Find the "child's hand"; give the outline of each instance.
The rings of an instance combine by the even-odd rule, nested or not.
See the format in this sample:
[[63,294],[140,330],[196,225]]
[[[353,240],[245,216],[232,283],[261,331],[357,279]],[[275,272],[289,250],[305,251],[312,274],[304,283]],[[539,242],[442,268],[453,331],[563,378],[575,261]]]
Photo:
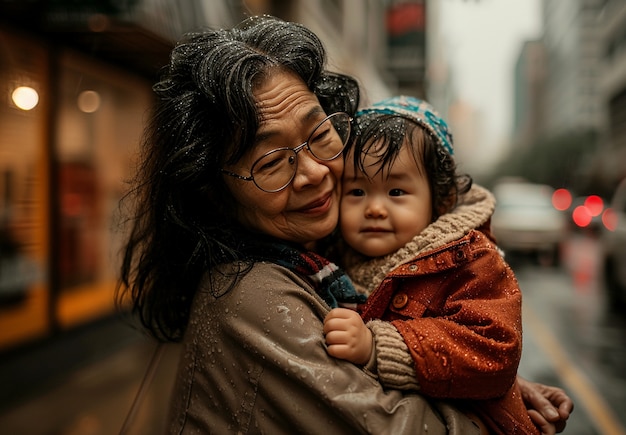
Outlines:
[[331,356],[347,360],[355,364],[364,365],[369,361],[372,351],[372,332],[366,327],[358,313],[352,310],[343,308],[336,308],[331,310],[324,320],[324,332],[328,348],[328,352]]

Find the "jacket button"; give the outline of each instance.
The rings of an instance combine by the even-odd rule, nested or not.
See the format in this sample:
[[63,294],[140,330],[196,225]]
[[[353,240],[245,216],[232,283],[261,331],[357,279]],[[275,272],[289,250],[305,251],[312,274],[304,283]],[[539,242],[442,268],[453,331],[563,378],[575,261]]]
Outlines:
[[408,298],[407,294],[403,293],[398,293],[400,294],[395,295],[392,302],[394,308],[399,309],[405,307],[408,302]]
[[456,253],[456,259],[459,261],[461,261],[465,259],[466,257],[466,255],[464,251],[462,250],[457,250]]
[[415,264],[412,264],[408,267],[411,272],[415,272],[418,268],[419,267]]

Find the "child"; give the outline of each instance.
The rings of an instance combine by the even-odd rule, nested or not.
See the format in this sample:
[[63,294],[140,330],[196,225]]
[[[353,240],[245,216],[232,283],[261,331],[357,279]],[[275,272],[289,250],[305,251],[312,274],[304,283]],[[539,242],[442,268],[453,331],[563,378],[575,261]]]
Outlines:
[[522,344],[521,295],[516,278],[499,251],[490,232],[490,220],[496,201],[487,190],[473,185],[470,176],[458,176],[452,154],[452,139],[446,124],[426,102],[411,97],[394,97],[357,113],[355,140],[346,151],[340,222],[342,235],[349,248],[343,257],[345,268],[357,287],[370,298],[359,309],[363,319],[354,311],[340,308],[332,310],[325,320],[325,331],[329,354],[362,365],[377,375],[383,384],[391,388],[416,389],[434,398],[459,399],[459,405],[471,413],[478,414],[492,434],[539,434],[526,412],[516,379]]

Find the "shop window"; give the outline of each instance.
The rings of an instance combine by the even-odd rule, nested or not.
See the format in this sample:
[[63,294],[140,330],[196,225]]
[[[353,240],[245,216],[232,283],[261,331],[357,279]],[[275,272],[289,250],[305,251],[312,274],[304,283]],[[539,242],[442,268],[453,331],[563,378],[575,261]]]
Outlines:
[[49,301],[49,283],[47,279],[48,237],[47,227],[48,191],[47,151],[45,145],[45,107],[47,54],[36,41],[20,37],[0,29],[0,133],[0,228],[0,350],[48,334],[50,330]]
[[142,131],[151,96],[150,83],[108,66],[69,54],[62,57],[60,80],[57,136],[55,140],[58,184],[58,223],[56,228],[59,254],[58,263],[60,290],[57,311],[59,322],[65,328],[112,312],[122,235],[114,224],[119,201],[126,187],[124,182],[130,178]]
[[52,60],[41,41],[10,33],[0,27],[0,188],[0,352],[98,319],[114,313],[114,295],[123,236],[114,223],[119,201],[132,174],[146,114],[152,98],[151,85],[149,81],[93,58],[71,51],[57,50],[59,57]]

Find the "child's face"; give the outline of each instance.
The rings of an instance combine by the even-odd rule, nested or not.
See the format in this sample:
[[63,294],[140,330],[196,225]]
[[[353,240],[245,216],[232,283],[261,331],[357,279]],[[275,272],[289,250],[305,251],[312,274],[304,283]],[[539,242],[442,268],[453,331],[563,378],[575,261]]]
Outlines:
[[365,163],[370,180],[356,168],[356,178],[352,156],[347,156],[344,170],[342,196],[340,211],[340,225],[343,237],[350,246],[362,254],[372,257],[382,256],[394,252],[410,241],[430,224],[432,216],[430,187],[424,170],[419,171],[417,163],[405,142],[389,171],[381,172],[372,177],[380,165],[370,166],[376,162],[376,157],[366,156]]

